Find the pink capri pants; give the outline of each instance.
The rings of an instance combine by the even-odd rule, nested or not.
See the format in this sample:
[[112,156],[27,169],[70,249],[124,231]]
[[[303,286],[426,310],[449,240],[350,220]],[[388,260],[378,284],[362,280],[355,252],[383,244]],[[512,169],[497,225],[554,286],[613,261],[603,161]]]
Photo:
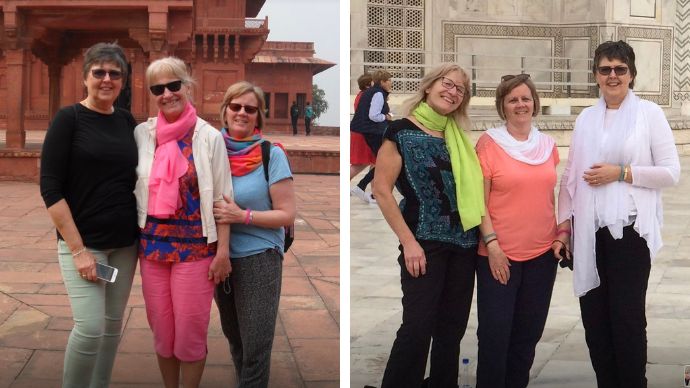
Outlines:
[[154,345],[156,353],[165,358],[175,357],[181,361],[192,362],[204,359],[207,353],[207,336],[211,306],[215,285],[208,277],[208,271],[212,258],[195,261],[173,263],[142,259],[141,264],[142,290],[146,308],[147,318],[154,335]]

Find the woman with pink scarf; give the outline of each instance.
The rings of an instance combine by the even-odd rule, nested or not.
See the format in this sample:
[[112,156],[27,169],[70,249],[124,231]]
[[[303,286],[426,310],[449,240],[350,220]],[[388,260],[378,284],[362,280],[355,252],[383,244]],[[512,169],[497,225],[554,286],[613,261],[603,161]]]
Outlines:
[[147,83],[159,109],[158,116],[138,125],[135,130],[139,161],[137,168],[138,179],[135,190],[138,212],[138,222],[141,232],[138,253],[141,264],[142,287],[148,321],[154,335],[155,349],[164,384],[166,388],[178,387],[181,379],[184,387],[198,387],[204,368],[207,351],[207,333],[215,285],[228,277],[231,270],[229,255],[229,241],[230,229],[227,224],[216,224],[213,217],[213,204],[233,195],[225,146],[221,133],[199,117],[190,101],[192,80],[183,61],[172,56],[152,62],[146,72]]
[[556,274],[556,258],[563,243],[558,240],[554,204],[554,190],[557,179],[556,167],[560,160],[554,141],[531,124],[539,109],[539,96],[528,74],[504,75],[496,91],[496,106],[499,116],[506,121],[502,126],[490,129],[478,141],[476,149],[484,177],[484,193],[487,210],[480,227],[482,233],[477,270],[478,349],[477,388],[527,387],[529,380],[529,374],[535,355],[535,349],[544,329]]

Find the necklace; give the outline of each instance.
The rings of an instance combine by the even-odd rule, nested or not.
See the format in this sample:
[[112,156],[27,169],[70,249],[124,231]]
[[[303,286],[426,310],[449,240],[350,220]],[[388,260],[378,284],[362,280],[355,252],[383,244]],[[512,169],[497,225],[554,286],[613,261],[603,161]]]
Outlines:
[[114,106],[111,105],[109,109],[107,111],[97,107],[89,102],[88,98],[82,101],[81,100],[82,105],[91,110],[104,114],[110,114],[114,112]]

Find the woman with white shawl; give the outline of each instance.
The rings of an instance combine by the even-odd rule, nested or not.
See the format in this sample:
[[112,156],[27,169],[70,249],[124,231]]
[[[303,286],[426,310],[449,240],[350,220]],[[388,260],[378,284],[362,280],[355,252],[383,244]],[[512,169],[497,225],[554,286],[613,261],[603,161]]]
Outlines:
[[548,313],[556,272],[556,254],[565,244],[557,240],[554,192],[557,180],[556,168],[559,158],[554,140],[533,127],[532,120],[539,110],[539,97],[535,86],[528,74],[504,75],[496,91],[496,106],[499,116],[506,121],[501,127],[489,129],[479,140],[476,147],[484,178],[484,193],[487,210],[480,227],[482,233],[477,268],[478,354],[477,388],[527,387],[529,380],[529,374],[535,355],[535,348],[542,335]]
[[561,181],[558,210],[559,230],[574,259],[574,290],[579,299],[586,340],[599,387],[647,387],[646,373],[647,353],[645,299],[651,263],[662,247],[661,228],[663,221],[661,189],[677,184],[680,173],[680,163],[671,130],[660,106],[636,96],[632,90],[636,75],[634,51],[626,42],[604,42],[596,49],[592,69],[602,96],[595,105],[584,110],[577,118],[566,168]]

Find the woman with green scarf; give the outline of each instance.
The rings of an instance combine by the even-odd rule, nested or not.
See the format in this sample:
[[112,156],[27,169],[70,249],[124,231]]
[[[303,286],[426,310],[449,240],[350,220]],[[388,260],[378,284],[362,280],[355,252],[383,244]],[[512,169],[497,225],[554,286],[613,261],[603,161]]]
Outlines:
[[[458,377],[459,345],[467,325],[474,288],[474,275],[477,258],[478,228],[485,211],[481,168],[472,144],[461,128],[468,127],[469,80],[463,69],[454,64],[443,64],[430,70],[421,81],[418,92],[403,107],[405,118],[392,122],[384,135],[384,141],[378,155],[373,189],[383,215],[399,239],[403,314],[403,321],[392,348],[383,379],[382,387],[456,387]],[[428,380],[423,381],[432,337],[431,370]],[[394,185],[403,196],[401,203],[397,204],[392,193]]]

